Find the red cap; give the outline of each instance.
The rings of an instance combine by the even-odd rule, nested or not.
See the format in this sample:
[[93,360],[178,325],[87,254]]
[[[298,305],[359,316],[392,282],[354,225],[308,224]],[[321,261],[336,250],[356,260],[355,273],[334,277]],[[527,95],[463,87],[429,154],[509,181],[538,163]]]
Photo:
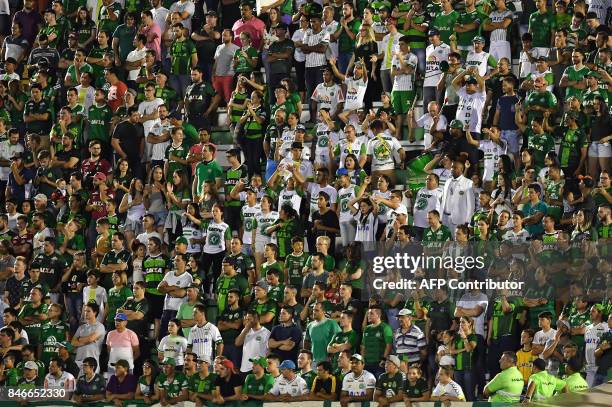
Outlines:
[[228,359],[226,359],[220,364],[223,366],[228,369],[232,371],[234,371],[234,365],[232,361]]

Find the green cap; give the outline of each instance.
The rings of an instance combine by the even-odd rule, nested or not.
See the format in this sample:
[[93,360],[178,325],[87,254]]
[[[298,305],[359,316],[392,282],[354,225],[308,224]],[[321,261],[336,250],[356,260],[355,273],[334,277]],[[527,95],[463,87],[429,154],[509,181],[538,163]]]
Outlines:
[[58,347],[62,347],[66,348],[69,353],[70,351],[70,353],[74,351],[74,347],[73,346],[70,342],[66,341],[61,341],[63,342],[56,342],[55,346]]
[[596,71],[590,70],[585,76],[586,77],[600,78],[600,74]]
[[261,357],[248,359],[250,360],[249,361],[253,363],[255,366],[255,364],[259,365],[264,368],[267,368],[268,366],[267,358],[262,356]]
[[188,240],[184,237],[182,236],[177,239],[176,239],[175,243],[176,245],[181,244],[188,245]]
[[477,42],[481,43],[485,43],[485,38],[481,36],[475,36],[472,41],[473,43]]
[[176,366],[176,360],[173,358],[167,358],[164,362],[164,364],[169,365]]
[[450,124],[450,128],[461,129],[463,129],[464,125],[463,124],[460,120],[456,119],[453,119]]

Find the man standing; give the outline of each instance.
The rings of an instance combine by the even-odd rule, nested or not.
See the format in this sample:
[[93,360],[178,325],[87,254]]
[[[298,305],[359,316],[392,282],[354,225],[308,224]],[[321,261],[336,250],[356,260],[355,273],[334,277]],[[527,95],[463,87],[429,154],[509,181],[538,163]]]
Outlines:
[[361,345],[360,354],[363,355],[363,361],[365,364],[365,369],[377,376],[379,376],[384,370],[384,359],[388,357],[392,351],[393,337],[393,332],[391,326],[382,320],[382,308],[371,307],[367,312],[367,316],[369,323],[364,330]]
[[198,358],[208,358],[212,360],[215,356],[223,355],[223,340],[217,327],[206,320],[206,307],[201,304],[197,304],[194,308],[194,319],[196,323],[191,329],[187,340],[189,349],[198,355]]
[[104,340],[105,332],[104,325],[97,320],[97,316],[99,312],[99,307],[95,302],[86,305],[84,313],[85,324],[80,325],[70,343],[76,348],[76,354],[75,361],[80,368],[80,372],[83,373],[83,363],[86,358],[93,357],[96,361],[99,360],[102,344]]
[[191,124],[197,129],[210,127],[213,121],[213,115],[222,97],[213,89],[209,82],[204,81],[202,68],[194,67],[191,70],[191,80],[192,84],[186,89],[184,98],[185,116],[187,123]]
[[144,144],[145,140],[143,127],[140,121],[140,114],[135,106],[128,108],[128,118],[119,123],[115,128],[112,136],[111,143],[115,153],[115,162],[120,158],[126,159],[132,172],[135,177],[142,177],[142,168],[141,161],[144,151]]
[[[185,90],[186,90],[190,81],[190,68],[195,68],[198,64],[198,57],[196,48],[194,43],[191,39],[187,37],[187,29],[182,25],[178,23],[171,26],[174,34],[174,39],[168,51],[171,60],[169,84],[174,89],[175,89],[180,97],[186,96]],[[210,81],[211,77],[206,79]],[[196,83],[195,79],[193,82]]]
[[495,3],[496,9],[489,14],[489,18],[484,21],[484,31],[491,31],[490,42],[490,55],[492,56],[498,61],[504,58],[511,60],[511,49],[509,40],[510,36],[509,29],[512,23],[513,17],[513,12],[508,9],[504,0],[496,0]]
[[474,212],[474,207],[475,203],[473,191],[473,185],[472,180],[467,178],[463,175],[465,163],[456,159],[452,164],[451,177],[445,184],[441,203],[441,207],[443,212],[442,223],[447,226],[454,238],[456,227],[461,224],[469,223]]
[[523,205],[522,211],[525,216],[523,223],[526,229],[532,237],[542,235],[544,232],[544,228],[542,222],[543,217],[547,212],[547,206],[544,202],[540,200],[541,190],[541,185],[534,183],[528,186],[528,202]]
[[429,106],[429,103],[433,101],[440,102],[440,92],[437,88],[437,85],[441,77],[442,73],[440,69],[440,61],[447,61],[449,55],[451,51],[450,46],[441,41],[440,32],[437,28],[432,27],[428,32],[428,34],[430,45],[428,45],[425,51],[426,55],[426,64],[425,77],[423,85],[423,106]]
[[240,371],[244,373],[249,372],[252,368],[252,359],[260,357],[268,354],[268,344],[270,335],[270,331],[260,324],[260,317],[254,309],[250,309],[246,314],[244,318],[244,327],[238,336],[235,341],[236,346],[241,347],[243,352]]
[[264,22],[258,18],[253,13],[253,3],[248,0],[242,0],[240,3],[240,10],[241,18],[236,21],[233,25],[232,30],[233,31],[236,45],[241,46],[240,35],[243,31],[249,33],[252,42],[252,46],[257,50],[261,49],[263,43],[263,39],[266,27]]
[[443,189],[439,187],[439,177],[435,174],[432,173],[427,176],[426,181],[426,186],[418,191],[414,199],[413,218],[413,226],[412,230],[416,238],[420,241],[426,228],[430,226],[428,222],[428,215],[432,210],[436,210],[438,213],[442,210],[440,206],[443,193]]
[[596,373],[598,369],[596,357],[596,351],[602,340],[602,336],[609,331],[608,322],[603,320],[603,306],[600,304],[596,304],[591,307],[591,324],[588,325],[584,333],[585,349],[585,360],[586,364],[585,369],[587,375],[586,378],[589,387],[593,387],[595,383]]
[[325,317],[324,304],[320,302],[316,302],[313,308],[313,320],[308,325],[306,329],[306,334],[304,342],[304,348],[312,350],[315,363],[328,359],[327,347],[334,335],[342,330],[341,329],[336,321]]
[[[475,137],[479,138],[486,99],[485,79],[479,73],[477,67],[470,67],[458,75],[452,82],[453,87],[457,90],[457,94],[459,98],[459,103],[456,115],[456,118],[464,124],[464,129],[467,128],[472,134],[476,133]],[[464,82],[464,86],[460,85]]]
[[414,364],[419,364],[425,361],[427,352],[426,346],[425,335],[421,329],[412,323],[412,310],[405,308],[398,311],[399,328],[393,333],[393,346],[397,354],[399,361],[404,362],[407,367]]
[[[321,21],[321,17],[317,15],[312,15],[310,19],[311,28],[306,30],[302,43],[298,47],[306,56],[305,68],[306,100],[310,100],[317,85],[323,81],[322,72],[322,68],[327,64],[326,53],[330,40],[330,36],[326,31],[322,29]],[[311,117],[313,121],[316,115],[316,112],[311,111]]]

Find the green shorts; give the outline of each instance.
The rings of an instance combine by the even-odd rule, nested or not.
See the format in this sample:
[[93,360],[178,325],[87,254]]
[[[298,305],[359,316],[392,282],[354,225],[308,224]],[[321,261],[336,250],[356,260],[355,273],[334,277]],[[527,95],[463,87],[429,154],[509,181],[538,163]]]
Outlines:
[[391,97],[392,105],[397,115],[398,114],[406,114],[410,108],[415,97],[416,93],[415,91],[391,91]]

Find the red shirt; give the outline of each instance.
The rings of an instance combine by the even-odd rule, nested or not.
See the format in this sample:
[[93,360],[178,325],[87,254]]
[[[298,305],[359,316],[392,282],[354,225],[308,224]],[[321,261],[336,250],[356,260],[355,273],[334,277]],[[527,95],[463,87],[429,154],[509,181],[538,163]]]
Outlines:
[[112,111],[116,112],[121,105],[123,104],[123,100],[124,96],[128,89],[127,85],[121,81],[118,81],[116,85],[110,86],[108,93],[108,104]]
[[97,159],[99,160],[93,161],[90,157],[82,162],[81,166],[81,170],[84,179],[88,177],[93,177],[97,172],[101,172],[108,176],[111,174],[112,168],[109,162],[102,158]]

